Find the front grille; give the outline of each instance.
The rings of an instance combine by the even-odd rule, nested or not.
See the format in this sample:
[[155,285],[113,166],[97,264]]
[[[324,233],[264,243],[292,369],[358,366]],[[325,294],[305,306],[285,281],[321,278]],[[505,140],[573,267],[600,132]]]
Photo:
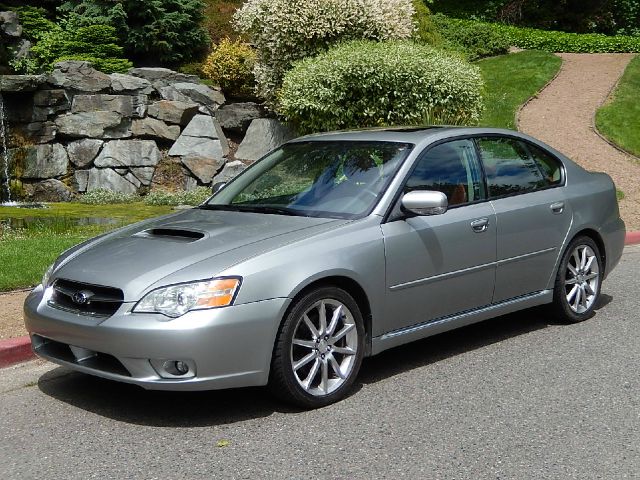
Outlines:
[[67,344],[59,342],[34,334],[32,337],[32,343],[36,353],[49,358],[54,359],[73,364],[80,365],[95,370],[129,377],[132,375],[117,358],[109,354],[81,349],[83,354],[80,358],[74,352],[74,348],[78,349]]
[[119,308],[123,302],[124,296],[122,290],[115,288],[82,283],[64,279],[57,279],[53,285],[53,292],[48,304],[52,307],[71,312],[81,314],[100,317],[108,317],[114,314]]

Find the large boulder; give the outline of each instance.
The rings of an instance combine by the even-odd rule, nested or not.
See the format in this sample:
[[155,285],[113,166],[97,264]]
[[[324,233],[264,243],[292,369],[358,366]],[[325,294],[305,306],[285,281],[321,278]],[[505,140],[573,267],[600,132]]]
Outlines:
[[77,192],[85,192],[87,189],[89,174],[89,170],[75,170],[73,178],[73,185]]
[[72,164],[79,168],[85,167],[91,164],[97,156],[104,142],[98,139],[83,139],[71,142],[67,146],[67,153]]
[[111,80],[109,76],[94,69],[90,62],[82,61],[63,61],[55,64],[54,70],[49,76],[48,81],[51,85],[62,88],[76,91],[89,92],[97,92],[108,89],[111,85]]
[[152,93],[154,89],[150,82],[143,78],[139,78],[131,75],[127,75],[119,73],[114,73],[109,75],[111,82],[111,87],[114,92],[125,94],[143,94],[147,95]]
[[181,158],[183,164],[200,183],[205,184],[209,184],[214,176],[224,164],[224,159],[219,159],[203,157],[195,155],[190,155]]
[[93,112],[83,112],[79,113],[62,115],[56,118],[55,123],[60,134],[71,137],[110,138],[125,138],[131,136],[130,125],[130,120],[123,117],[118,112],[100,111]]
[[199,79],[197,76],[184,74],[165,68],[149,67],[144,67],[140,68],[133,68],[128,71],[129,75],[147,80],[157,89],[172,83],[181,82],[198,83]]
[[180,127],[177,125],[169,125],[162,121],[151,117],[139,119],[133,120],[132,127],[132,132],[135,137],[148,137],[166,141],[174,141],[180,136]]
[[155,167],[160,160],[161,154],[156,144],[153,140],[115,140],[107,142],[94,162],[95,167],[116,167],[120,168],[133,167]]
[[225,98],[221,91],[213,89],[203,84],[183,82],[171,84],[172,88],[192,101],[199,104],[214,110],[225,103]]
[[19,133],[32,143],[37,144],[49,143],[55,139],[57,129],[54,123],[50,121],[43,121],[39,122],[33,122],[16,126],[14,127]]
[[46,80],[45,75],[0,75],[0,92],[29,92],[37,90]]
[[47,115],[54,114],[71,109],[71,105],[64,89],[47,89],[45,90],[40,90],[34,93],[33,98],[33,104],[35,108],[40,108],[46,111]]
[[151,184],[152,179],[155,172],[155,167],[131,167],[130,170],[131,174],[139,181],[141,185],[148,186]]
[[178,101],[162,100],[153,103],[148,108],[148,115],[168,123],[177,124],[184,126],[188,124],[191,120],[198,112],[198,105],[194,103],[189,103]]
[[229,152],[229,148],[228,143],[217,121],[213,117],[205,115],[197,115],[191,121],[174,144],[169,151],[169,156],[194,156],[220,160],[227,156]]
[[233,161],[226,164],[220,173],[213,177],[212,182],[214,184],[220,182],[226,183],[230,181],[247,168],[243,162],[239,161]]
[[118,113],[124,117],[143,117],[146,112],[146,107],[147,103],[145,95],[119,95],[97,94],[93,95],[74,95],[71,112],[76,113],[102,111],[114,112]]
[[98,189],[106,189],[127,194],[137,194],[137,187],[123,175],[121,175],[111,168],[93,168],[89,170],[86,191],[90,191]]
[[295,137],[293,131],[276,119],[256,119],[251,122],[246,134],[235,155],[237,159],[244,160],[252,162],[258,160],[272,150],[278,147],[289,140]]
[[222,128],[237,133],[244,133],[247,129],[253,120],[264,117],[265,113],[264,109],[258,104],[251,102],[235,103],[223,106],[216,111],[215,115]]
[[7,36],[17,38],[21,37],[23,29],[19,22],[19,18],[17,13],[12,11],[4,11],[0,13],[0,31]]
[[33,192],[31,196],[32,200],[36,202],[67,202],[71,200],[73,196],[72,192],[62,181],[55,179],[48,179],[34,184]]
[[11,151],[11,155],[13,162],[21,160],[24,166],[23,174],[23,178],[38,179],[44,179],[62,176],[67,173],[68,157],[66,151],[62,145],[56,143],[22,147]]

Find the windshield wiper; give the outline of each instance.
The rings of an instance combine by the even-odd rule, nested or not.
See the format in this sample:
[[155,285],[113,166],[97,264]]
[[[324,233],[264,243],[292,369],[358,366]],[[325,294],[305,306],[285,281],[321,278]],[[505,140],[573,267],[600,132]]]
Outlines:
[[235,211],[257,213],[274,214],[292,216],[309,216],[302,212],[284,207],[268,205],[233,204],[228,205],[212,204],[206,204],[199,207],[203,209]]

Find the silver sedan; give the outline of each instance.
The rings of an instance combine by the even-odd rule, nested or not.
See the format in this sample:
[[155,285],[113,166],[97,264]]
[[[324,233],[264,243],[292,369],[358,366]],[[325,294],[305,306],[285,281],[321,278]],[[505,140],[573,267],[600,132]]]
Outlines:
[[197,208],[134,224],[85,242],[61,254],[25,302],[25,322],[37,355],[75,370],[152,389],[193,390],[269,385],[276,395],[310,409],[334,402],[348,394],[364,358],[392,347],[517,310],[544,304],[563,321],[579,322],[592,316],[603,281],[620,260],[626,231],[619,214],[614,184],[606,174],[587,172],[560,153],[533,138],[507,130],[471,128],[415,128],[330,133],[299,138],[266,155]]

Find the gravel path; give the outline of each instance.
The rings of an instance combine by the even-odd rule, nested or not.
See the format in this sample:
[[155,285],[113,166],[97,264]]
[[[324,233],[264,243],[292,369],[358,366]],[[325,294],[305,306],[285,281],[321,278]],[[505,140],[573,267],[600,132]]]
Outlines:
[[23,315],[23,304],[28,292],[19,291],[19,292],[0,293],[0,340],[18,337],[27,335],[24,324]]
[[606,100],[632,58],[635,54],[558,54],[564,60],[561,70],[557,78],[535,99],[530,102],[521,112],[519,118],[519,130],[542,140],[570,157],[588,170],[607,172],[613,179],[618,189],[624,191],[625,197],[620,203],[621,214],[627,225],[627,231],[640,230],[640,162],[614,148],[596,134],[594,127],[594,113]]

